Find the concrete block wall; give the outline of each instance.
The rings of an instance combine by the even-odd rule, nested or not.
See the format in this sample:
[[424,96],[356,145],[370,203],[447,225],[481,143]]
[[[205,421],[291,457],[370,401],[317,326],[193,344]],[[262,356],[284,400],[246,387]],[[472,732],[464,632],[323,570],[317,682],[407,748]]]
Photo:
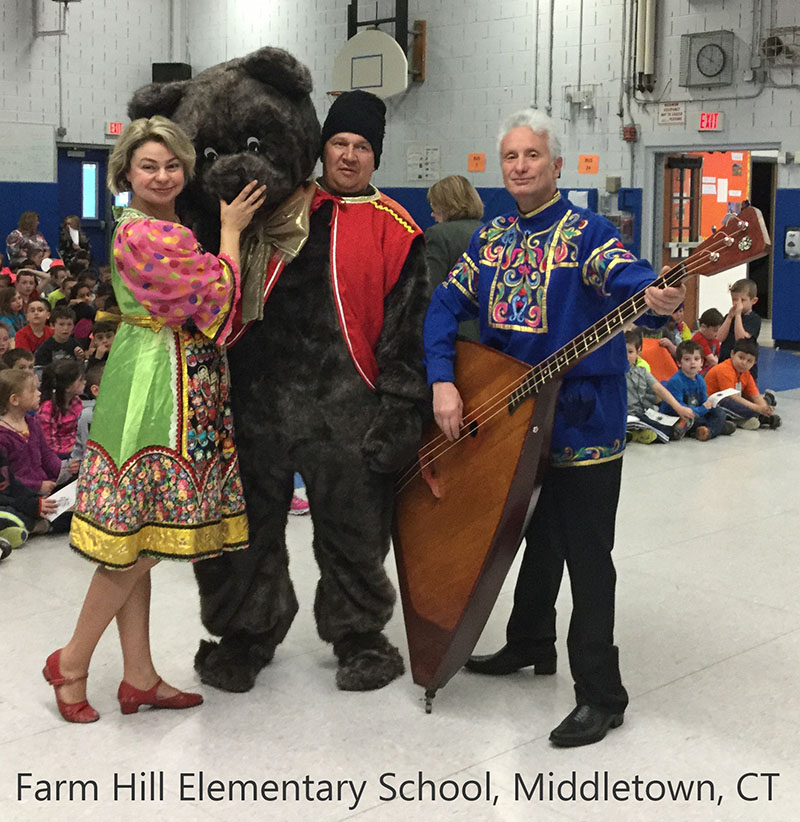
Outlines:
[[[49,31],[58,29],[60,5],[49,0],[3,0],[0,11],[0,135],[3,122],[61,124],[67,129],[64,141],[88,144],[110,144],[114,139],[104,137],[108,121],[125,121],[127,100],[134,89],[151,81],[151,63],[171,60],[170,21],[170,0],[131,0],[123,3],[112,0],[93,0],[68,5],[65,35],[34,37],[34,15],[38,12],[38,31]],[[61,52],[62,111],[59,117],[59,45]]]
[[[766,85],[744,79],[750,66],[754,0],[728,0],[713,4],[676,0],[659,0],[656,90],[651,94],[638,94],[620,119],[620,99],[625,83],[622,47],[630,0],[559,0],[552,26],[552,100],[548,93],[550,4],[544,0],[410,0],[409,18],[428,21],[427,81],[390,100],[388,150],[377,181],[385,186],[406,184],[405,146],[416,141],[442,147],[442,174],[465,173],[467,152],[484,151],[490,157],[485,173],[468,175],[476,185],[499,185],[494,136],[500,116],[528,104],[549,108],[564,128],[565,186],[587,185],[576,172],[576,153],[600,153],[600,178],[620,175],[627,186],[646,185],[647,151],[651,148],[757,144],[800,153],[798,138],[800,70],[774,69]],[[59,5],[48,0],[7,0],[0,8],[0,121],[58,123],[58,40],[61,46],[62,116],[67,141],[103,144],[106,121],[124,119],[125,104],[132,91],[149,80],[151,62],[186,60],[197,71],[267,44],[285,47],[309,66],[315,79],[315,100],[322,119],[328,109],[333,59],[346,41],[347,0],[149,0],[94,0],[70,5],[65,37],[33,37],[33,10],[38,9],[40,29],[56,29]],[[736,82],[720,89],[684,89],[677,86],[681,34],[729,27],[736,32]],[[762,35],[771,26],[800,25],[800,4],[763,0]],[[724,133],[700,135],[693,120],[703,107],[724,110],[728,118]],[[591,116],[564,102],[564,88],[580,84],[593,86],[596,104]],[[658,126],[658,101],[686,101],[687,126]],[[636,122],[641,138],[632,151],[620,138],[620,126],[628,121]],[[800,166],[780,169],[779,185],[800,185]],[[367,0],[358,6],[361,19],[375,15],[375,2]],[[380,0],[377,14],[389,16],[395,4]]]
[[[771,148],[800,154],[800,69],[774,69],[759,83],[751,79],[754,1],[761,7],[762,37],[770,26],[800,25],[800,4],[776,0],[722,0],[716,4],[691,0],[659,0],[656,87],[652,94],[637,93],[627,102],[624,92],[629,87],[622,35],[629,23],[632,0],[558,0],[552,22],[547,0],[410,0],[408,18],[427,20],[427,81],[388,101],[389,118],[384,157],[375,181],[383,187],[407,185],[407,149],[413,143],[440,147],[441,174],[464,173],[478,187],[499,186],[501,179],[496,158],[495,133],[500,117],[528,104],[550,109],[562,128],[565,164],[562,182],[566,187],[603,187],[607,176],[620,176],[624,186],[644,189],[644,221],[653,223],[656,153],[672,150],[735,147]],[[123,120],[129,94],[150,80],[151,63],[172,60],[189,62],[196,71],[268,44],[286,48],[309,66],[315,82],[314,98],[321,120],[329,108],[333,59],[346,41],[347,0],[128,0],[97,0],[70,4],[65,37],[33,37],[33,8],[39,10],[40,28],[56,28],[58,5],[50,0],[6,0],[0,7],[0,121],[58,123],[58,39],[62,50],[63,122],[68,142],[99,144],[112,142],[103,135],[108,120]],[[735,84],[718,89],[678,87],[681,34],[723,28],[735,30]],[[658,102],[685,101],[687,125],[658,125]],[[698,134],[694,119],[703,108],[726,113],[725,132]],[[589,114],[565,102],[565,88],[580,85],[594,90],[594,110]],[[800,188],[800,164],[779,165],[778,186]],[[599,174],[581,176],[576,169],[578,153],[600,154]],[[486,172],[468,173],[465,166],[468,152],[486,152]],[[621,124],[635,122],[640,138],[633,146],[621,141]],[[375,15],[375,0],[364,0],[359,7],[360,20]],[[378,16],[390,16],[394,2],[378,0]],[[552,95],[549,79],[552,52]]]
[[[752,60],[753,0],[728,0],[712,4],[673,0],[659,2],[656,90],[651,94],[639,93],[619,111],[627,81],[623,59],[623,31],[628,24],[628,3],[623,0],[560,0],[556,5],[552,51],[552,100],[548,93],[550,5],[542,0],[503,0],[492,4],[481,0],[411,0],[408,17],[428,21],[427,80],[389,101],[389,129],[384,159],[376,180],[379,185],[406,186],[406,146],[419,142],[442,147],[442,174],[463,173],[477,186],[500,185],[494,135],[500,117],[530,103],[549,108],[564,128],[565,167],[563,181],[568,186],[604,185],[605,176],[621,176],[625,185],[640,187],[648,184],[649,153],[669,146],[679,149],[758,145],[794,151],[799,110],[800,70],[774,69],[766,84],[745,79]],[[346,40],[346,0],[273,0],[265,11],[259,0],[196,0],[191,7],[188,37],[192,63],[198,69],[269,43],[289,49],[310,67],[315,80],[315,99],[321,119],[328,109],[333,58]],[[717,89],[678,87],[681,34],[730,28],[736,32],[735,84]],[[800,5],[766,0],[762,10],[762,36],[770,26],[800,25]],[[564,102],[565,87],[577,88],[579,82],[595,91],[595,109],[590,115]],[[699,134],[694,120],[703,109],[725,111],[727,129],[719,134]],[[686,102],[687,125],[658,125],[658,101]],[[577,173],[577,153],[600,153],[600,172],[593,181]],[[467,152],[487,152],[487,172],[466,173]],[[800,185],[800,166],[785,166],[779,170],[779,185]],[[641,135],[633,149],[621,140],[621,125],[635,122]],[[361,19],[374,14],[375,3],[363,1],[358,8]],[[379,15],[386,14],[393,4],[379,3]]]

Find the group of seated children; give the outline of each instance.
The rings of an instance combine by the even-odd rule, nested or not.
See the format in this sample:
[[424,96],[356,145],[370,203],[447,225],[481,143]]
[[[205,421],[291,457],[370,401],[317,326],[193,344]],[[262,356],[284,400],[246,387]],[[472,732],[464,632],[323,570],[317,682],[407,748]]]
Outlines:
[[774,412],[776,402],[773,392],[760,393],[755,382],[760,318],[751,310],[757,299],[755,282],[745,279],[731,285],[732,307],[725,318],[717,309],[709,309],[699,317],[698,330],[693,336],[683,320],[683,307],[674,312],[659,343],[672,353],[678,367],[676,372],[662,384],[651,375],[648,363],[642,359],[642,333],[635,329],[625,334],[629,366],[627,373],[628,409],[628,438],[632,441],[646,443],[679,439],[687,434],[702,441],[734,433],[737,427],[752,430],[766,427],[774,429],[780,427],[780,418]]
[[[72,317],[56,315],[57,330],[48,337],[56,343],[42,372],[41,387],[35,368],[39,353],[46,343],[41,341],[35,354],[23,347],[6,350],[0,359],[0,558],[5,558],[11,549],[24,543],[29,534],[68,531],[70,514],[64,514],[49,522],[58,506],[50,494],[75,478],[85,449],[91,417],[110,343],[92,341],[87,349],[93,353],[86,366],[87,354],[71,339]],[[96,336],[109,333],[103,324],[95,324]],[[114,326],[109,335],[113,341]]]

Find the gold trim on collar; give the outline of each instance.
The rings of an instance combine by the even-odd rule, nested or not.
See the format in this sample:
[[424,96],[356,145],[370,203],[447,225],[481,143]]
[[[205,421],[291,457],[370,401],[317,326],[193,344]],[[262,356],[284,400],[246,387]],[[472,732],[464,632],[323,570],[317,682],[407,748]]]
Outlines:
[[374,185],[370,184],[373,193],[365,195],[351,196],[342,195],[331,191],[322,184],[322,177],[315,179],[315,185],[323,191],[337,198],[346,204],[353,203],[365,203],[377,201],[381,195],[379,191]]
[[560,192],[557,191],[555,195],[551,200],[539,207],[529,212],[522,213],[518,208],[519,217],[528,218],[532,217],[546,209],[561,199]]

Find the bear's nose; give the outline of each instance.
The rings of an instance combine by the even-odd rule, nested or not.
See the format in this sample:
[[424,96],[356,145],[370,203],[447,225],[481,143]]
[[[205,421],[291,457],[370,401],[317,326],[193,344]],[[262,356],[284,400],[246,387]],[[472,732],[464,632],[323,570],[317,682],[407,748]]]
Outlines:
[[257,181],[259,185],[269,185],[269,170],[264,156],[249,152],[244,154],[230,155],[221,155],[204,173],[204,184],[207,189],[228,202],[235,198],[245,185],[253,180]]

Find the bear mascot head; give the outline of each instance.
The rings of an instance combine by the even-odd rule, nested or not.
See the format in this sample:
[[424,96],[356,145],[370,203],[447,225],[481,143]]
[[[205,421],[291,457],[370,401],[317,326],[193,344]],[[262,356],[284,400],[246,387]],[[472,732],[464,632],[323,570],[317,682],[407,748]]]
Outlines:
[[177,202],[182,221],[191,228],[206,249],[216,253],[219,247],[219,200],[231,201],[251,179],[266,185],[266,199],[250,230],[258,232],[260,220],[292,194],[312,173],[319,153],[320,127],[311,99],[312,81],[308,69],[287,52],[278,48],[264,47],[252,53],[209,68],[190,80],[147,85],[134,93],[127,111],[131,119],[163,115],[178,123],[192,140],[197,153],[196,171]]

